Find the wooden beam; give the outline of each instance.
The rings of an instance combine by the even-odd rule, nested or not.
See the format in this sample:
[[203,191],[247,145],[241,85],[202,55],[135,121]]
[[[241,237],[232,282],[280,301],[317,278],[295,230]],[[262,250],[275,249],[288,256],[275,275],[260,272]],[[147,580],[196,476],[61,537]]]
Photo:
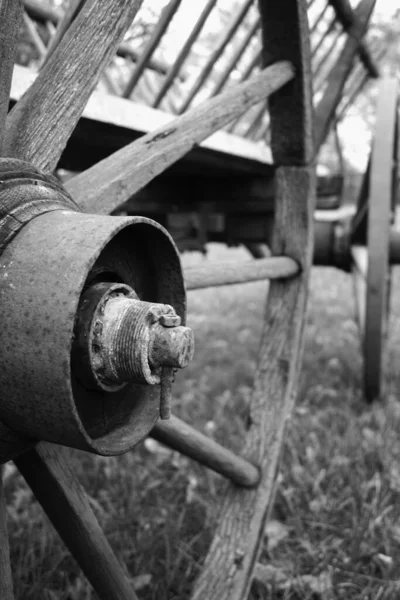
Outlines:
[[169,4],[165,6],[153,30],[142,51],[134,69],[124,90],[123,95],[124,98],[129,98],[147,66],[148,62],[153,54],[165,33],[172,19],[179,7],[182,0],[170,0]]
[[254,0],[244,0],[228,26],[219,41],[201,70],[194,84],[180,107],[179,112],[181,114],[186,111],[201,88],[211,73],[216,63],[242,23]]
[[156,108],[160,105],[163,99],[172,85],[176,77],[177,77],[182,66],[189,54],[194,42],[198,37],[216,3],[216,0],[208,0],[187,39],[170,69],[167,74],[166,78],[161,87],[161,88],[155,98],[152,106]]
[[85,211],[100,213],[109,213],[128,200],[131,196],[181,158],[197,144],[244,112],[252,105],[271,94],[293,78],[293,69],[289,62],[281,62],[269,67],[245,83],[230,87],[227,91],[176,118],[165,126],[147,135],[119,151],[68,182],[66,188]]
[[[338,19],[349,35],[354,35],[354,29],[357,24],[358,19],[349,1],[350,0],[329,0],[335,11]],[[358,52],[360,59],[367,71],[370,77],[377,78],[379,77],[379,70],[373,58],[370,50],[365,40],[359,39]]]
[[355,22],[352,28],[353,34],[349,36],[338,59],[329,76],[326,88],[323,96],[316,108],[315,115],[315,150],[317,154],[325,140],[333,123],[337,107],[341,101],[343,89],[347,79],[353,67],[353,63],[358,49],[359,41],[366,32],[371,14],[375,5],[375,0],[361,0],[355,12]]
[[[92,166],[98,154],[100,160],[109,155],[106,136],[103,131],[112,131],[112,152],[122,147],[148,132],[169,125],[175,115],[131,101],[100,92],[93,92],[83,112],[81,122],[74,132],[66,151],[76,163],[75,171],[82,169],[81,161],[86,161]],[[266,166],[270,166],[272,162],[271,152],[267,146],[256,144],[243,138],[218,131],[192,150],[185,161],[198,166],[207,173],[214,164],[226,172],[232,171],[236,175],[243,173],[258,175],[265,173]],[[16,65],[11,90],[11,97],[14,102],[20,99],[38,75],[30,69]],[[85,147],[86,137],[97,154],[93,157],[88,155],[88,151]],[[81,135],[80,131],[88,129],[87,136]],[[94,130],[97,134],[94,145],[92,141]],[[119,144],[115,148],[116,140]]]
[[143,0],[120,0],[117,11],[113,0],[103,0],[100,7],[96,0],[86,0],[81,10],[31,87],[8,115],[4,140],[4,151],[8,156],[23,159],[44,170],[52,171],[56,166],[63,150],[100,76],[102,69],[108,62],[139,9]]
[[274,257],[272,256],[264,259],[248,261],[241,263],[223,263],[207,264],[197,267],[187,267],[184,271],[185,282],[187,290],[194,290],[263,280],[272,279],[282,279],[293,276],[299,273],[299,265],[292,259],[284,256]]
[[[23,0],[24,7],[29,16],[34,19],[46,23],[50,23],[54,26],[57,26],[60,20],[62,20],[64,14],[63,11],[56,7],[42,2],[42,0]],[[117,55],[125,58],[128,57],[134,61],[137,62],[140,56],[140,52],[136,51],[128,42],[121,42],[117,50]],[[169,65],[158,59],[151,58],[146,67],[163,75],[167,73],[169,69]],[[180,77],[184,80],[184,75]]]
[[[275,164],[306,165],[312,160],[313,147],[312,130],[313,117],[312,110],[312,91],[311,87],[312,75],[309,62],[307,58],[310,54],[310,44],[307,15],[300,9],[300,3],[294,1],[290,3],[269,3],[282,5],[281,9],[274,9],[270,8],[267,1],[259,0],[262,23],[263,49],[263,64],[267,65],[282,59],[293,61],[296,77],[287,85],[269,98],[269,102],[271,125],[271,147]],[[307,35],[298,35],[300,30],[303,32],[307,31]],[[293,4],[293,8],[289,10],[289,4]]]

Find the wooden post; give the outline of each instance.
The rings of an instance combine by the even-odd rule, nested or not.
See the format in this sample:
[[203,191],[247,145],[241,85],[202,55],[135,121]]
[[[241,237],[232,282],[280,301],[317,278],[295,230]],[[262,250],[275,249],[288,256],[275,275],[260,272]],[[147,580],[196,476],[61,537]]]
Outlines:
[[341,100],[343,88],[346,81],[353,66],[353,62],[358,50],[359,40],[366,32],[369,20],[375,5],[375,0],[362,0],[357,8],[355,12],[356,20],[352,30],[353,34],[348,39],[330,74],[325,92],[315,111],[315,151],[317,153],[324,142],[332,125],[336,110]]

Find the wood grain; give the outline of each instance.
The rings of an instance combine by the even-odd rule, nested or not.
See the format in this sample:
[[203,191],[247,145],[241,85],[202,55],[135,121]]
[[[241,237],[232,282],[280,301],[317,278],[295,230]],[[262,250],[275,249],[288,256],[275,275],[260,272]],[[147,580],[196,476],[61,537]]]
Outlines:
[[121,0],[117,3],[113,0],[103,0],[100,5],[96,0],[86,0],[84,5],[35,81],[8,116],[4,141],[4,152],[8,155],[26,160],[46,171],[52,171],[56,166],[60,156],[101,74],[102,69],[110,59],[141,5],[143,0]]
[[3,483],[3,469],[0,465],[0,596],[1,600],[14,600],[12,576],[10,563],[9,546],[7,528],[7,519]]
[[22,0],[0,0],[0,156],[2,148],[5,123],[8,111],[12,76],[17,42],[23,11],[23,5]]
[[62,19],[59,20],[56,31],[49,44],[45,58],[41,65],[42,69],[44,65],[49,59],[67,31],[83,6],[86,0],[70,0],[67,6],[67,8]]
[[291,256],[302,265],[302,275],[285,281],[272,281],[270,285],[258,364],[255,376],[250,413],[248,419],[250,425],[246,437],[243,456],[261,468],[261,479],[258,488],[244,491],[230,485],[222,503],[219,524],[202,572],[195,586],[193,600],[242,600],[247,597],[251,581],[251,576],[263,538],[263,532],[274,493],[276,473],[284,437],[286,423],[291,413],[294,401],[302,352],[309,269],[312,256],[312,215],[314,180],[313,169],[306,167],[285,167],[277,168],[276,222],[273,249],[274,255],[285,254]]
[[193,459],[226,477],[238,485],[246,487],[252,487],[258,484],[260,474],[258,469],[250,462],[219,444],[178,418],[173,416],[167,421],[158,421],[151,433],[150,436],[169,447]]
[[16,459],[16,465],[32,490],[65,543],[80,566],[101,600],[138,600],[125,572],[113,553],[93,512],[86,494],[76,478],[69,460],[67,450],[57,446],[41,442],[36,448],[25,453]]
[[226,263],[205,264],[201,266],[185,268],[184,273],[185,282],[187,290],[194,290],[233,284],[270,279],[282,279],[296,275],[299,271],[299,266],[292,258],[281,256],[270,257],[255,261],[248,261],[241,263],[226,262]]
[[269,106],[271,122],[271,146],[275,164],[302,165],[307,164],[313,159],[313,121],[312,98],[312,78],[310,56],[310,43],[308,29],[308,20],[305,2],[273,2],[266,0],[259,0],[262,25],[263,51],[263,64],[266,66],[279,60],[289,60],[294,66],[297,75],[290,83],[278,91],[269,98]]
[[181,158],[200,142],[247,110],[251,105],[255,104],[281,87],[293,77],[293,70],[289,62],[281,62],[267,68],[247,82],[232,87],[222,94],[205,102],[199,106],[118,151],[68,182],[66,188],[84,211],[104,214],[111,212],[126,201],[155,177]]

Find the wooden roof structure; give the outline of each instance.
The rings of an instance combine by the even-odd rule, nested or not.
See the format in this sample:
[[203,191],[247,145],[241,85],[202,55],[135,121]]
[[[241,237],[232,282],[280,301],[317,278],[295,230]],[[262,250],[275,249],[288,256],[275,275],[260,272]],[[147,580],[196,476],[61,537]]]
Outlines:
[[[190,0],[164,0],[161,15],[153,16],[152,1],[143,4],[133,27],[109,65],[102,73],[97,87],[74,134],[63,155],[60,166],[75,171],[81,171],[139,136],[152,130],[210,97],[217,95],[234,83],[246,80],[261,68],[262,58],[259,16],[255,0],[242,0],[233,4],[222,0],[204,0],[194,6]],[[313,63],[316,147],[321,147],[335,118],[343,115],[370,77],[377,77],[378,69],[376,65],[379,49],[368,46],[365,37],[375,0],[362,0],[354,11],[348,0],[308,0],[308,7]],[[241,174],[265,175],[265,165],[272,163],[269,148],[269,118],[266,102],[261,102],[192,151],[183,160],[184,168],[223,174],[227,171]],[[44,0],[24,0],[25,10],[19,62],[14,74],[12,97],[16,100],[23,94],[68,26],[68,13]]]

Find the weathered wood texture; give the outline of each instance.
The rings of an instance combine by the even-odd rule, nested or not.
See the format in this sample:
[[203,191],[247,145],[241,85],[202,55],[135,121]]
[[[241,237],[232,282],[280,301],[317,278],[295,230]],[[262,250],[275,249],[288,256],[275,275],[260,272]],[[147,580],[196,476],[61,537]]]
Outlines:
[[16,464],[63,540],[93,586],[101,600],[138,600],[125,572],[115,557],[93,512],[87,496],[76,478],[68,457],[68,451],[60,447],[41,442],[36,448],[25,453],[16,459]]
[[293,80],[269,98],[269,104],[271,123],[271,146],[275,164],[305,165],[312,160],[313,147],[312,124],[313,119],[311,82],[312,78],[310,62],[310,42],[308,32],[308,23],[305,2],[273,2],[265,0],[259,0],[259,4],[262,22],[263,48],[263,64],[266,66],[279,60],[288,60],[294,65],[296,76]]
[[195,586],[193,600],[243,600],[247,595],[251,581],[251,574],[256,563],[266,521],[273,497],[276,472],[285,430],[285,426],[293,405],[302,350],[309,271],[312,253],[312,215],[314,179],[311,167],[278,167],[277,178],[276,223],[272,248],[275,255],[285,254],[292,257],[301,264],[303,270],[301,276],[285,281],[272,281],[270,285],[258,364],[256,371],[244,451],[243,456],[261,468],[261,481],[256,489],[244,491],[230,486],[222,503],[221,518],[201,575]]
[[355,22],[352,28],[348,39],[330,74],[325,92],[316,109],[315,114],[315,152],[318,153],[320,147],[325,140],[333,121],[336,111],[341,99],[344,85],[351,71],[358,47],[359,41],[366,32],[369,20],[375,5],[376,0],[362,0],[355,11]]
[[170,166],[190,151],[193,147],[245,111],[251,106],[280,88],[294,76],[291,64],[283,61],[267,68],[248,82],[232,87],[222,94],[205,102],[201,105],[132,143],[71,180],[65,186],[83,210],[88,212],[105,213],[111,212],[126,201],[135,193]]
[[49,44],[44,61],[43,60],[42,67],[47,62],[62,39],[83,6],[86,0],[70,0],[64,15],[62,19],[59,20],[58,25],[56,31]]
[[84,5],[35,81],[8,116],[4,140],[4,151],[7,155],[28,160],[44,170],[50,171],[54,169],[67,142],[101,73],[102,69],[109,60],[140,7],[143,0],[121,0],[117,3],[113,0],[105,0],[100,4],[94,0],[87,0]]
[[299,265],[291,258],[280,256],[274,256],[260,260],[241,263],[234,263],[208,264],[198,267],[187,267],[184,271],[185,282],[187,290],[193,290],[240,283],[270,279],[282,279],[296,275],[299,271]]
[[258,484],[260,474],[258,468],[248,461],[224,447],[181,420],[172,415],[168,421],[158,421],[151,433],[150,436],[169,447],[195,460],[222,475],[238,485],[246,487],[252,487]]
[[0,465],[0,596],[1,600],[14,600],[12,576],[10,563],[9,546],[7,530],[7,518],[5,501],[3,483],[3,470]]
[[161,13],[160,17],[150,37],[141,53],[140,57],[129,80],[123,93],[123,97],[129,98],[143,73],[150,58],[156,49],[159,43],[166,31],[173,17],[180,5],[182,0],[171,0]]
[[4,128],[7,114],[9,107],[9,101],[11,84],[17,41],[19,33],[19,28],[23,12],[22,0],[0,0],[0,156],[2,147]]

